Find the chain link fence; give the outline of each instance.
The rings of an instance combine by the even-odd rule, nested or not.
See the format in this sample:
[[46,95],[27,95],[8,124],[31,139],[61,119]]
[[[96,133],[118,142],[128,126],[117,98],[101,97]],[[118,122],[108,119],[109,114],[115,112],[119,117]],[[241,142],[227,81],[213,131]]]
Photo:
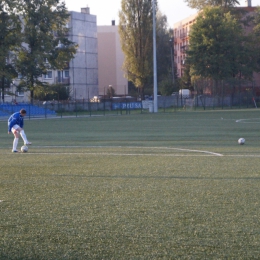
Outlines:
[[[241,83],[224,81],[214,84],[208,81],[199,81],[194,84],[194,90],[192,91],[190,96],[183,97],[177,93],[170,96],[158,96],[158,113],[168,113],[180,111],[188,111],[220,109],[237,109],[256,108],[260,107],[260,87],[255,86],[253,82],[239,82]],[[27,117],[31,118],[36,117],[42,117],[46,118],[53,117],[68,117],[116,115],[130,114],[153,113],[153,101],[149,100],[139,101],[133,98],[116,97],[118,98],[105,99],[95,102],[91,102],[82,100],[68,101],[35,101],[31,104],[22,103],[20,104],[0,104],[0,117],[3,118],[8,117],[13,113],[18,111],[22,108],[26,109],[27,113]]]

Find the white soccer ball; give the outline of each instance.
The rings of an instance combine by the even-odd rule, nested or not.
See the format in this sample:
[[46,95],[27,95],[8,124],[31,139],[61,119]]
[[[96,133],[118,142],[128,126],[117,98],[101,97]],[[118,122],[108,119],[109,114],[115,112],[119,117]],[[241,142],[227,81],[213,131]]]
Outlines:
[[21,151],[24,152],[28,152],[28,147],[24,145],[24,146],[21,147]]
[[238,140],[238,144],[243,145],[245,143],[245,139],[243,138],[239,138]]

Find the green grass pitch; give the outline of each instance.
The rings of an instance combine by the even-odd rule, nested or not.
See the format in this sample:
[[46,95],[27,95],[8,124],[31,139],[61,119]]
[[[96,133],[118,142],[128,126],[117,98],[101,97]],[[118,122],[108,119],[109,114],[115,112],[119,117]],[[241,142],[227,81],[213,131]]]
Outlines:
[[[7,121],[0,121],[0,135],[1,141],[0,158],[0,259],[34,260],[49,259],[223,259],[260,259],[260,109],[251,110],[192,112],[180,112],[168,114],[155,114],[84,117],[55,119],[25,120],[25,130],[29,140],[33,142],[28,153],[11,154],[13,135],[7,135]],[[238,145],[237,140],[242,136],[246,139],[245,145]],[[19,150],[22,144],[20,139]]]

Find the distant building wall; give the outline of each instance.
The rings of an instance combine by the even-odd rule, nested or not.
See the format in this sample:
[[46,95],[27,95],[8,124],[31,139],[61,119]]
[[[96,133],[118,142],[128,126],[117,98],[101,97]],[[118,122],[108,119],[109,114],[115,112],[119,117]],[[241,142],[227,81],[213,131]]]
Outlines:
[[89,8],[82,8],[81,13],[77,12],[70,12],[71,18],[70,16],[69,29],[70,27],[69,40],[77,43],[78,47],[77,52],[74,59],[70,63],[70,83],[72,92],[72,96],[76,99],[88,99],[94,96],[98,95],[98,58],[97,37],[97,33],[96,16],[89,14]]
[[118,31],[118,26],[114,25],[114,20],[111,26],[97,26],[98,44],[98,66],[99,70],[98,74],[99,88],[99,95],[103,95],[107,93],[107,88],[111,85],[115,89],[116,95],[123,95],[128,94],[128,82],[124,75],[122,68],[124,60],[124,55],[122,51],[121,46],[120,39]]
[[174,56],[175,66],[177,70],[177,73],[178,77],[182,77],[183,75],[185,63],[186,55],[186,50],[188,49],[189,43],[189,35],[191,28],[191,27],[195,22],[198,15],[198,13],[193,15],[192,15],[174,24],[173,28],[174,32]]

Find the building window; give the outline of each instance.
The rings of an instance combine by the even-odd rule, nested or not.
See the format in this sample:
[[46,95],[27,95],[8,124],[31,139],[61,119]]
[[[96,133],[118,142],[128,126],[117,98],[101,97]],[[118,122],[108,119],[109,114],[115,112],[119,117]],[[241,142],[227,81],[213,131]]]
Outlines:
[[47,71],[47,74],[44,75],[44,78],[47,79],[52,79],[52,71]]
[[64,76],[65,78],[69,78],[69,70],[65,70],[64,72]]
[[25,92],[21,91],[16,94],[19,96],[24,96],[24,93]]

